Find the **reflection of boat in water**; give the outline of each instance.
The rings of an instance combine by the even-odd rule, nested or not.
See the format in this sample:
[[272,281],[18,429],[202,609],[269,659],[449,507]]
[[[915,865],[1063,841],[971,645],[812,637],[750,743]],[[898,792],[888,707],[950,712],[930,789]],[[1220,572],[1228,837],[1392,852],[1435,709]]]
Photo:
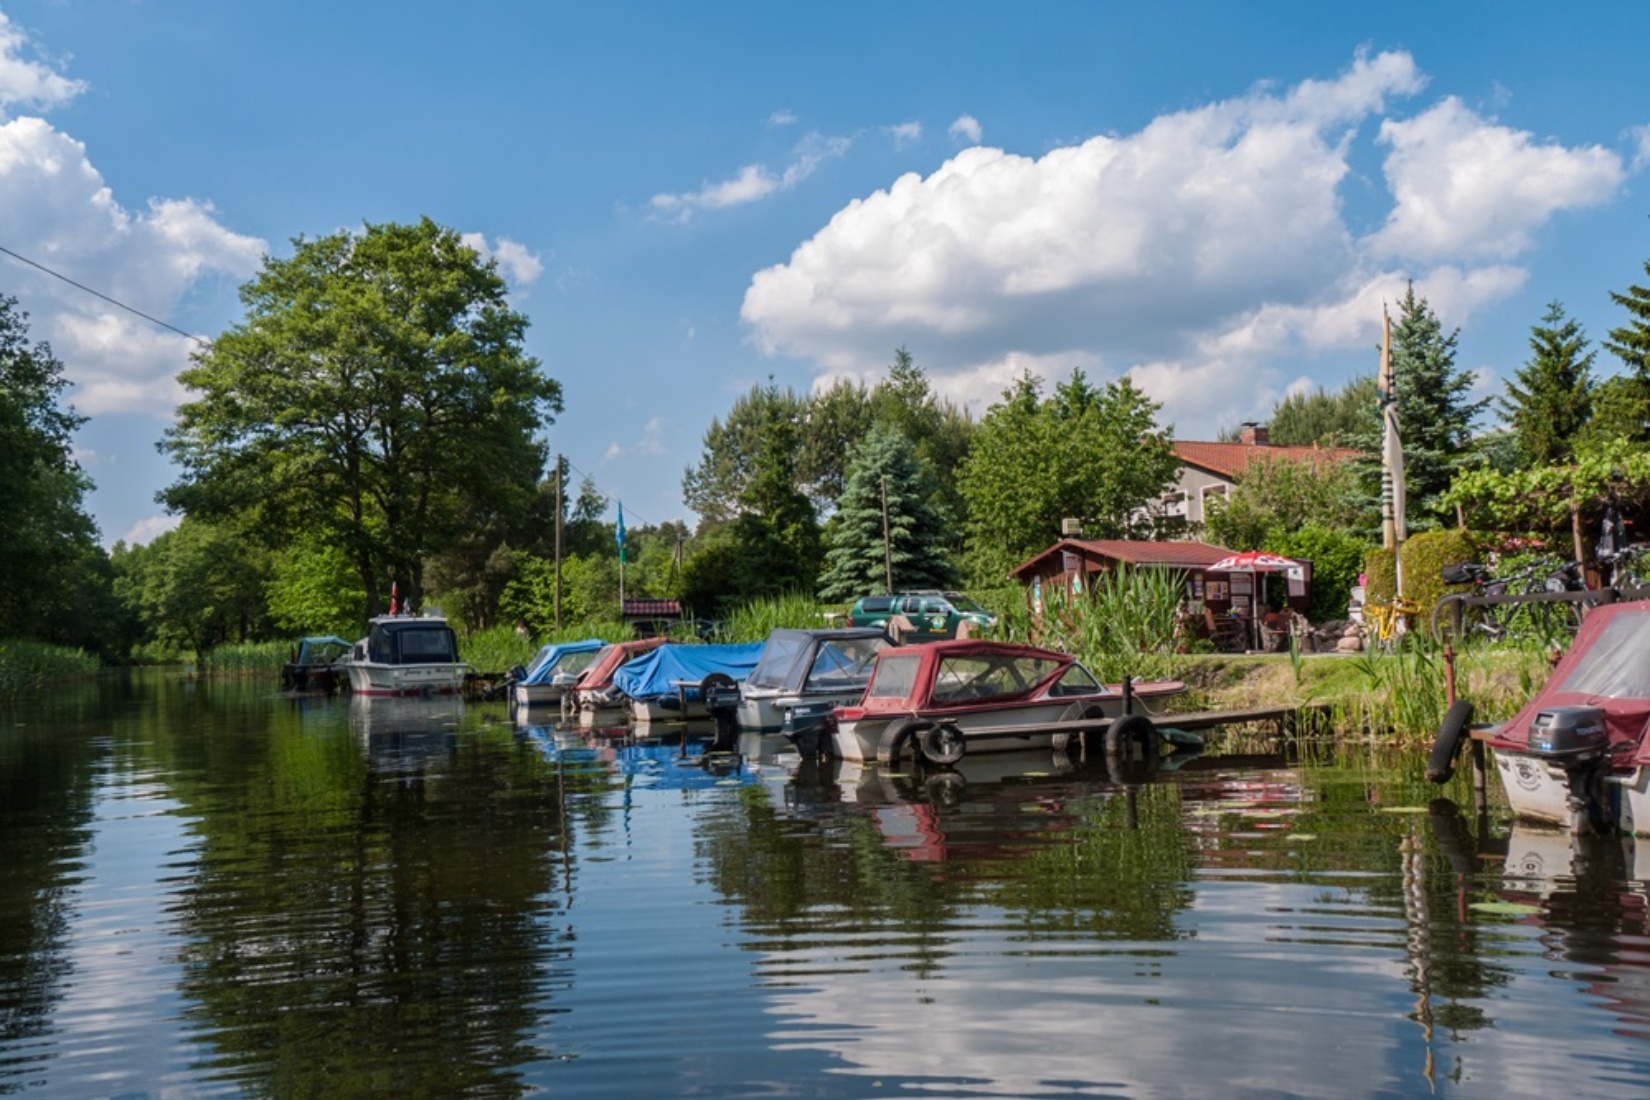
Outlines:
[[[1509,804],[1519,817],[1587,832],[1616,830],[1650,836],[1650,600],[1599,606],[1589,611],[1573,643],[1544,686],[1511,720],[1492,731],[1488,738]],[[1457,722],[1447,718],[1428,770],[1441,782],[1447,778],[1471,708]]]
[[394,772],[426,771],[447,760],[451,754],[464,706],[461,696],[449,695],[427,698],[355,696],[350,699],[349,725],[366,750],[375,770]]
[[684,789],[753,784],[759,776],[754,759],[743,752],[714,752],[714,731],[708,725],[675,726],[671,737],[637,737],[630,727],[592,729],[519,722],[528,712],[520,707],[517,712],[521,735],[550,761],[574,770],[602,771],[645,788]]

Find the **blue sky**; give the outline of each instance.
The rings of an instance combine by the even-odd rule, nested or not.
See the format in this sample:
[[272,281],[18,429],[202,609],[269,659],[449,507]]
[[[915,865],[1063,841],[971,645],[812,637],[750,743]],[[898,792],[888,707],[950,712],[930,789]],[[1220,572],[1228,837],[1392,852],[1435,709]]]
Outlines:
[[[1079,367],[1097,382],[1131,374],[1184,440],[1265,415],[1284,394],[1373,371],[1381,308],[1411,279],[1460,339],[1458,362],[1492,391],[1527,358],[1529,330],[1555,298],[1597,339],[1627,318],[1607,294],[1644,281],[1650,250],[1650,85],[1643,63],[1650,5],[1210,3],[601,4],[0,0],[0,245],[187,331],[209,337],[239,319],[236,287],[297,237],[426,215],[467,235],[498,262],[530,324],[527,348],[564,387],[567,407],[548,441],[625,508],[630,527],[687,517],[679,486],[711,420],[767,377],[800,391],[845,376],[875,379],[903,344],[943,393],[981,413],[1024,368],[1055,381]],[[0,292],[15,296],[66,366],[102,539],[144,541],[170,523],[152,497],[176,476],[154,447],[178,402],[189,342],[0,254]]]

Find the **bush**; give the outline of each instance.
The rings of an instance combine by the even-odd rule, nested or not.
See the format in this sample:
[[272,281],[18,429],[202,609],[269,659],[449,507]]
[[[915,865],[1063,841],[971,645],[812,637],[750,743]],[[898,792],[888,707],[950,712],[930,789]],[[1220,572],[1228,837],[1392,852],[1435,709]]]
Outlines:
[[1311,603],[1306,613],[1308,619],[1315,623],[1344,619],[1347,613],[1351,588],[1357,583],[1357,576],[1364,567],[1364,556],[1368,545],[1361,538],[1315,524],[1307,524],[1295,530],[1278,530],[1271,533],[1263,545],[1264,549],[1288,557],[1312,562]]

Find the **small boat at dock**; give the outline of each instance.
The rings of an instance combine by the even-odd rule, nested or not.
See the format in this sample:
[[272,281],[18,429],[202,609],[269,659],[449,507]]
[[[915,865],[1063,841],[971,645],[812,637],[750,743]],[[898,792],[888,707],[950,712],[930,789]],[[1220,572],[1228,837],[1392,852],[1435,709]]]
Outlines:
[[[1129,751],[1157,753],[1162,740],[1145,713],[1161,699],[1185,692],[1187,686],[1179,680],[1151,681],[1116,686],[1103,684],[1071,655],[1017,643],[982,640],[953,640],[883,649],[878,655],[867,690],[859,704],[838,708],[833,715],[835,728],[820,739],[833,754],[850,761],[896,762],[903,751],[912,751],[929,764],[950,765],[969,752],[1045,747],[1062,748],[1073,732],[1081,734],[1085,722],[1111,739],[1115,732],[1126,742],[1141,741]],[[798,748],[807,756],[811,747],[799,740]]]
[[581,721],[586,723],[620,713],[629,705],[626,696],[614,686],[614,675],[624,664],[666,643],[666,638],[658,636],[608,644],[598,652],[564,697],[564,710],[576,707],[580,713]]
[[729,689],[744,682],[756,665],[764,643],[710,644],[666,643],[622,665],[613,675],[614,688],[629,699],[632,719],[637,723],[678,722],[709,717],[702,689],[716,682]]
[[559,703],[607,644],[598,638],[543,646],[533,660],[513,683],[513,700],[520,706]]
[[443,616],[436,615],[379,615],[370,621],[367,636],[354,644],[345,665],[353,693],[368,696],[451,694],[461,691],[469,667],[459,658],[456,634]]
[[894,644],[882,629],[874,627],[819,629],[776,629],[770,634],[751,673],[742,686],[737,722],[742,730],[761,732],[786,731],[791,737],[825,723],[834,708],[854,704],[863,696],[878,652]]
[[338,689],[347,678],[344,664],[352,648],[352,643],[338,636],[307,636],[300,639],[292,652],[291,659],[283,665],[281,672],[281,687],[288,691],[333,691]]

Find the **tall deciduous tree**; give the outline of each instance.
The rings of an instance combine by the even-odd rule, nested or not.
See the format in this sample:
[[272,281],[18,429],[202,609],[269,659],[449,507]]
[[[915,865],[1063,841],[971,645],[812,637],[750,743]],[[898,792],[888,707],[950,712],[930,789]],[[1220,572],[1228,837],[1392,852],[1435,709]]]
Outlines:
[[1338,390],[1331,392],[1320,388],[1308,393],[1290,395],[1275,406],[1268,427],[1269,443],[1278,446],[1342,446],[1367,429],[1369,410],[1375,407],[1378,392],[1373,375],[1353,378]]
[[179,379],[195,393],[162,443],[184,472],[160,497],[170,507],[202,516],[255,517],[272,542],[301,525],[318,530],[347,552],[360,578],[369,613],[384,607],[392,581],[402,581],[404,595],[421,604],[425,559],[450,547],[478,513],[527,513],[547,455],[535,436],[561,410],[561,390],[521,348],[527,320],[507,305],[504,280],[452,231],[425,219],[414,225],[385,224],[296,243],[291,259],[266,258],[263,271],[241,289],[247,319],[218,338]]
[[893,590],[953,588],[959,578],[945,551],[952,534],[942,514],[930,503],[931,482],[910,441],[890,427],[876,427],[858,448],[828,534],[826,568],[820,583],[820,598],[830,601],[847,601],[866,594],[888,590],[890,571]]
[[1147,507],[1174,483],[1179,469],[1168,434],[1155,423],[1158,407],[1125,378],[1097,390],[1077,370],[1045,401],[1039,380],[1027,373],[990,409],[975,432],[972,447],[963,468],[961,487],[968,509],[967,527],[975,580],[988,583],[999,582],[1004,571],[1057,539],[1062,518],[1080,518],[1090,538],[1122,538],[1152,534]]
[[5,563],[6,582],[0,585],[0,637],[28,638],[60,644],[92,646],[98,642],[97,602],[107,593],[110,577],[93,523],[83,509],[83,499],[92,484],[72,456],[73,434],[85,420],[60,402],[66,386],[62,366],[46,343],[29,343],[27,314],[18,310],[16,300],[0,295],[0,487],[0,560]]
[[1588,341],[1578,321],[1567,317],[1560,302],[1550,303],[1540,325],[1533,327],[1530,340],[1531,358],[1509,382],[1498,406],[1513,435],[1524,462],[1542,465],[1564,462],[1574,454],[1575,441],[1592,415],[1592,365],[1595,353],[1587,350]]

